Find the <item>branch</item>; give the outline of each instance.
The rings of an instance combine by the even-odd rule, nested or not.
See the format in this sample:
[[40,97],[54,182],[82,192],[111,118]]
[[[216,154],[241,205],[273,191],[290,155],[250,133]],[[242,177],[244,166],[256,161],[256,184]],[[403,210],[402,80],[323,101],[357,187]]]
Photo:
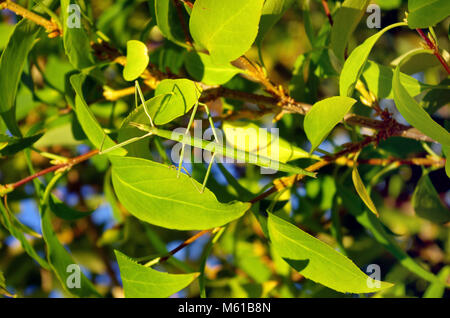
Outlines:
[[50,21],[35,13],[15,3],[10,0],[6,0],[0,3],[0,9],[7,9],[13,12],[18,15],[22,16],[23,18],[28,19],[45,28],[48,34],[48,37],[53,38],[62,35],[62,31],[59,27],[54,21]]
[[439,52],[439,50],[435,42],[430,40],[430,38],[420,29],[416,29],[416,30],[424,41],[425,41],[426,45],[429,49],[433,50],[433,53],[442,65],[449,75],[450,73],[450,68]]
[[72,168],[73,166],[85,161],[98,154],[100,150],[94,150],[92,151],[74,158],[70,159],[66,162],[53,166],[36,173],[21,180],[13,184],[8,184],[4,186],[0,184],[0,196],[3,196],[28,183],[35,179],[50,173],[59,171],[63,171]]

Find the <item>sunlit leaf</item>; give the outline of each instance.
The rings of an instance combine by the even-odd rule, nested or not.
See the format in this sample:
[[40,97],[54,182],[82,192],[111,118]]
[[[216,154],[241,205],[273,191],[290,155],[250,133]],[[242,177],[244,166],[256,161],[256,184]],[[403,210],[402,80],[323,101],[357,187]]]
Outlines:
[[393,28],[400,26],[406,25],[406,23],[397,23],[388,26],[380,31],[374,35],[365,40],[361,45],[354,49],[346,61],[341,72],[339,85],[340,87],[340,96],[352,96],[356,83],[360,77],[366,63],[369,55],[373,47],[378,40],[384,33]]
[[202,91],[200,87],[193,81],[186,79],[179,79],[173,80],[167,79],[160,82],[155,91],[155,96],[167,96],[157,109],[153,104],[148,107],[149,112],[152,117],[156,125],[163,125],[187,113],[198,101]]
[[339,96],[333,97],[320,101],[313,105],[312,109],[306,114],[304,122],[304,129],[306,134],[312,145],[310,152],[312,152],[319,146],[332,130],[345,116],[356,102],[356,100],[348,97]]
[[223,63],[235,60],[248,51],[256,38],[264,0],[248,0],[244,2],[240,0],[217,1],[215,0],[198,0],[195,1],[190,20],[190,31],[195,42],[208,50],[213,60],[218,63]]
[[268,228],[271,241],[280,256],[294,268],[307,278],[333,289],[341,292],[358,293],[367,293],[376,292],[392,286],[392,284],[385,282],[380,282],[380,288],[376,288],[368,284],[368,276],[361,271],[352,261],[329,246],[321,241],[308,234],[292,224],[272,214],[269,214]]
[[122,253],[116,250],[115,252],[118,263],[119,263],[120,273],[124,289],[125,297],[130,298],[166,298],[176,293],[189,285],[198,277],[199,273],[181,274],[171,274],[160,272],[151,268],[140,265]]
[[292,144],[276,135],[271,134],[269,130],[258,126],[250,122],[236,121],[225,121],[222,127],[228,144],[233,147],[244,151],[256,153],[261,156],[267,157],[283,163],[301,158],[309,158],[312,156],[306,151],[293,145]]
[[123,73],[124,79],[128,81],[133,81],[139,77],[143,73],[147,67],[149,62],[149,58],[147,46],[142,42],[136,40],[132,40],[127,42],[127,62],[124,68]]
[[218,202],[214,194],[207,189],[201,194],[201,184],[184,174],[177,177],[177,171],[167,166],[152,161],[129,157],[123,158],[112,156],[111,159],[113,164],[112,177],[115,191],[121,203],[136,217],[151,224],[167,228],[181,230],[198,230],[209,229],[224,225],[242,216],[250,207],[250,203],[232,202],[226,204]]
[[243,71],[229,63],[230,62],[216,64],[209,55],[199,52],[194,52],[192,51],[187,54],[185,63],[187,70],[192,77],[201,82],[208,85],[220,85],[228,82],[232,78]]

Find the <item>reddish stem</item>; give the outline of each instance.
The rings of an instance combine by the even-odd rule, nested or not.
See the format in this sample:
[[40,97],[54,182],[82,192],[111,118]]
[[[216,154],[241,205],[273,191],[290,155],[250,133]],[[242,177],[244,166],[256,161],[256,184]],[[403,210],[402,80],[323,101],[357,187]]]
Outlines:
[[434,54],[439,61],[443,66],[447,72],[449,75],[450,73],[450,68],[446,62],[441,55],[440,56],[439,50],[433,41],[431,41],[429,37],[420,29],[416,29],[416,30],[424,41],[425,41],[428,47],[433,50]]

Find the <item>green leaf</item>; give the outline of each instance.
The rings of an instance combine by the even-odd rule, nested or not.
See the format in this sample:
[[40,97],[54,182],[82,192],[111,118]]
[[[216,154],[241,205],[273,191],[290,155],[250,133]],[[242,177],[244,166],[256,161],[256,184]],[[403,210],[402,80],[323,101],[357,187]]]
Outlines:
[[70,0],[61,0],[61,19],[63,22],[63,41],[66,54],[70,62],[75,68],[80,70],[92,66],[94,62],[91,52],[90,40],[81,22],[80,23],[80,27],[70,27],[68,23],[73,23],[74,16],[75,12],[69,11],[69,4],[76,4]]
[[180,22],[179,21],[179,17],[174,6],[174,2],[171,0],[155,0],[155,12],[157,24],[162,33],[166,38],[175,43],[179,45],[185,47],[189,47],[185,42],[185,36]]
[[450,179],[450,159],[449,161],[450,153],[450,147],[448,146],[443,146],[443,148],[442,150],[446,158],[445,169],[447,175]]
[[88,216],[94,212],[95,211],[85,212],[81,212],[71,208],[64,203],[55,196],[51,194],[48,204],[51,211],[58,217],[65,220],[71,221],[80,219]]
[[303,231],[292,224],[272,214],[269,214],[268,226],[270,239],[278,254],[295,269],[307,278],[340,292],[359,293],[367,293],[376,292],[391,287],[392,284],[385,282],[380,282],[380,288],[369,287],[368,282],[369,277],[365,274],[349,259],[326,244]]
[[[365,66],[362,75],[362,77],[367,85],[368,90],[374,94],[379,100],[386,98],[393,99],[392,83],[394,71],[392,68],[381,65],[369,60]],[[401,73],[400,76],[401,83],[411,96],[416,96],[428,89],[432,89],[432,86],[420,82],[411,76]]]
[[51,267],[55,273],[61,284],[66,291],[78,297],[84,298],[87,297],[100,297],[100,295],[88,278],[80,271],[80,284],[81,288],[69,288],[67,282],[72,274],[72,272],[68,271],[70,265],[77,264],[73,259],[69,253],[59,241],[52,225],[50,214],[50,208],[45,203],[41,208],[42,231],[47,247],[47,256]]
[[356,83],[359,79],[366,63],[371,50],[377,41],[384,33],[393,28],[400,26],[406,25],[406,23],[397,23],[389,26],[383,29],[374,35],[365,40],[361,45],[354,49],[346,61],[343,67],[340,77],[340,96],[347,96],[351,97],[353,93]]
[[10,156],[15,154],[31,146],[39,140],[44,134],[39,134],[32,136],[24,138],[11,137],[4,135],[0,135],[0,156]]
[[201,185],[189,176],[182,174],[178,177],[176,170],[155,162],[136,158],[124,158],[111,156],[113,166],[112,173],[113,185],[117,196],[122,204],[136,217],[151,224],[171,229],[184,230],[201,230],[214,228],[223,225],[241,217],[250,207],[250,203],[234,202],[226,204],[218,202],[214,194],[207,189],[200,194]]
[[229,63],[229,62],[217,64],[213,62],[211,56],[203,53],[191,51],[187,54],[185,64],[187,70],[192,77],[197,80],[205,84],[210,85],[221,85],[226,83],[232,78],[243,71]]
[[369,209],[371,211],[377,216],[379,216],[379,214],[377,210],[375,205],[370,197],[369,193],[367,191],[363,182],[357,169],[356,159],[355,158],[355,163],[352,170],[352,177],[353,183],[358,194],[362,200],[366,205]]
[[197,0],[194,4],[190,20],[190,30],[195,42],[208,50],[213,60],[217,63],[225,63],[235,60],[248,51],[256,38],[264,0],[249,0],[245,1],[237,0],[220,1],[212,0]]
[[[75,74],[70,77],[70,81],[72,86],[76,93],[75,104],[75,112],[78,119],[83,130],[86,134],[89,140],[99,149],[103,146],[103,150],[109,149],[117,144],[108,136],[105,133],[88,106],[85,101],[83,96],[82,85],[86,77],[84,74]],[[126,155],[126,150],[119,148],[112,151],[111,154],[122,155]]]
[[298,147],[294,146],[289,142],[277,136],[273,135],[265,128],[261,128],[255,124],[250,122],[236,121],[224,121],[222,127],[224,131],[227,142],[232,147],[243,151],[250,152],[284,163],[301,158],[311,158],[311,155],[306,151]]
[[22,246],[26,253],[38,263],[42,268],[46,269],[50,269],[49,264],[43,259],[39,256],[33,246],[28,240],[25,236],[23,232],[21,231],[19,226],[15,226],[20,222],[15,218],[15,216],[10,214],[7,210],[3,203],[0,203],[0,221],[10,233],[14,237],[20,242]]
[[438,194],[429,177],[426,172],[421,178],[418,183],[415,189],[412,199],[412,203],[416,214],[422,218],[429,220],[436,223],[445,223],[450,221],[450,210],[445,207],[441,201]]
[[442,298],[444,295],[445,289],[445,285],[448,285],[448,281],[450,274],[450,267],[448,264],[447,266],[443,267],[438,274],[438,278],[443,282],[441,283],[435,282],[430,285],[426,290],[423,296],[423,298]]
[[[437,67],[442,67],[438,59],[433,55],[426,51],[422,48],[415,48],[403,54],[391,61],[390,65],[395,68],[401,61],[402,65],[401,69],[402,73],[411,75],[417,73],[425,71],[430,68]],[[411,55],[408,60],[404,60],[406,56],[408,56]],[[418,52],[416,53],[412,55],[413,52]]]
[[258,35],[256,41],[257,45],[260,47],[266,35],[272,28],[282,17],[287,10],[294,4],[295,0],[266,0],[263,5],[262,14],[260,19]]
[[450,2],[446,0],[408,0],[408,25],[411,29],[422,28],[426,28],[435,25],[449,16],[450,12]]
[[0,271],[0,295],[4,295],[8,297],[14,297],[16,296],[11,294],[7,291],[6,286],[6,281],[4,275],[2,271]]
[[369,231],[370,231],[376,241],[380,243],[383,247],[395,256],[402,266],[409,270],[413,273],[429,282],[438,282],[438,279],[433,274],[422,267],[418,264],[404,251],[401,248],[398,244],[395,238],[386,231],[386,228],[382,222],[371,212],[363,207],[361,200],[359,200],[358,196],[341,184],[337,185],[338,194],[342,199],[343,205],[356,219],[359,223]]
[[199,273],[181,274],[171,274],[160,272],[151,268],[140,265],[119,251],[115,250],[116,257],[118,262],[125,295],[128,298],[166,298],[174,294],[188,286],[198,277]]
[[15,108],[15,100],[21,75],[29,54],[34,45],[38,34],[41,28],[34,23],[24,18],[16,25],[7,45],[0,58],[0,114],[11,133],[16,136],[20,137],[21,133],[16,121]]
[[346,47],[351,36],[363,16],[370,1],[368,0],[345,0],[333,18],[334,22],[331,31],[331,47],[335,55],[339,60],[344,61],[344,56]]
[[148,47],[142,42],[136,40],[132,40],[127,42],[127,62],[124,68],[123,72],[123,76],[126,81],[133,81],[137,79],[145,70],[149,63]]
[[189,111],[198,101],[202,92],[201,88],[193,81],[186,79],[174,79],[176,80],[167,79],[160,82],[155,91],[155,96],[166,96],[163,103],[162,103],[156,108],[157,102],[147,106],[151,117],[156,125],[163,125],[189,112]]
[[450,146],[450,134],[441,126],[434,121],[431,117],[408,93],[400,81],[400,65],[398,65],[395,70],[393,80],[393,86],[394,100],[397,108],[408,123],[419,130],[423,133],[445,146]]
[[304,129],[306,134],[312,145],[310,152],[311,153],[319,146],[332,130],[345,116],[356,102],[356,100],[348,97],[337,96],[335,97],[328,98],[314,104],[310,111],[306,115],[304,121]]

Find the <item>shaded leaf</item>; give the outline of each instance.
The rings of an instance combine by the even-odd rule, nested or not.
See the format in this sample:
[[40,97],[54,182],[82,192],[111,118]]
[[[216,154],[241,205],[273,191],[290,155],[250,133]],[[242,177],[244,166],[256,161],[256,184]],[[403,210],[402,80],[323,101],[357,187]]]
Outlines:
[[334,22],[331,31],[331,47],[335,55],[339,60],[344,61],[344,54],[349,40],[356,27],[365,13],[366,8],[370,1],[368,0],[345,0],[333,18]]
[[[99,149],[103,146],[103,150],[109,149],[117,144],[108,136],[105,133],[88,106],[85,101],[83,95],[82,85],[86,77],[84,74],[75,74],[70,77],[70,81],[72,86],[76,93],[75,102],[75,112],[78,119],[83,130],[86,134],[89,140]],[[112,151],[111,154],[121,155],[125,155],[126,151],[121,148]]]
[[22,246],[26,253],[38,263],[42,268],[46,269],[50,269],[49,265],[46,260],[45,260],[39,256],[33,246],[28,240],[25,236],[21,229],[18,225],[16,224],[20,222],[14,216],[10,214],[2,203],[0,203],[0,221],[10,233],[14,237],[20,242]]
[[77,69],[83,69],[92,66],[94,63],[91,52],[91,48],[87,34],[81,22],[80,23],[80,27],[74,27],[68,24],[76,22],[73,21],[75,12],[70,10],[70,5],[76,3],[69,0],[61,0],[61,19],[63,22],[63,41],[66,54],[71,64]]
[[28,56],[35,43],[38,34],[41,29],[34,23],[26,19],[24,19],[17,23],[5,49],[0,58],[0,114],[11,133],[16,136],[20,137],[21,133],[16,122],[15,109],[15,100],[21,75]]
[[179,45],[185,47],[189,47],[185,42],[185,36],[181,24],[179,21],[179,17],[174,6],[174,2],[171,0],[155,0],[155,11],[156,21],[159,28],[164,36],[171,41]]
[[[368,90],[374,94],[379,100],[386,98],[393,99],[392,83],[394,70],[388,67],[381,65],[369,60],[365,66],[362,75],[362,77],[367,85]],[[400,74],[400,79],[402,84],[411,96],[416,96],[428,89],[432,88],[432,86],[420,82],[411,76],[401,73]]]
[[37,142],[44,134],[39,134],[29,137],[23,138],[11,137],[4,135],[0,135],[0,156],[10,156],[15,154],[31,146]]
[[393,80],[393,86],[394,98],[396,106],[399,111],[408,123],[419,130],[426,135],[446,146],[450,146],[450,134],[441,126],[434,121],[430,116],[408,93],[400,81],[400,65],[398,65],[395,70]]
[[68,206],[63,202],[53,195],[51,195],[48,203],[49,205],[49,209],[58,217],[65,220],[71,221],[80,219],[88,216],[92,214],[94,211],[86,212],[81,212],[74,209]]
[[450,221],[450,210],[445,207],[441,201],[438,194],[431,181],[427,173],[425,173],[421,178],[418,183],[415,189],[412,199],[412,203],[416,214],[422,218],[429,220],[436,223],[445,223]]
[[290,7],[294,4],[295,0],[266,0],[263,5],[262,12],[259,24],[259,28],[258,35],[256,39],[256,43],[260,47],[266,35]]
[[361,200],[351,191],[342,185],[338,185],[337,190],[339,195],[342,199],[343,205],[356,219],[359,223],[369,231],[370,231],[376,241],[380,243],[383,247],[395,256],[402,266],[406,268],[418,276],[430,282],[434,282],[438,281],[436,276],[416,263],[405,251],[403,251],[396,241],[386,230],[386,228],[382,222],[371,212],[363,207]]
[[68,270],[72,264],[77,264],[69,253],[60,242],[52,226],[50,214],[50,208],[44,204],[41,208],[41,219],[43,236],[47,246],[47,256],[50,265],[60,282],[63,288],[68,292],[75,296],[83,298],[86,297],[100,297],[100,295],[88,278],[80,271],[80,288],[69,288],[67,282],[73,273]]
[[434,25],[448,17],[450,13],[450,2],[446,0],[408,0],[408,25],[411,29],[422,28],[426,28]]

